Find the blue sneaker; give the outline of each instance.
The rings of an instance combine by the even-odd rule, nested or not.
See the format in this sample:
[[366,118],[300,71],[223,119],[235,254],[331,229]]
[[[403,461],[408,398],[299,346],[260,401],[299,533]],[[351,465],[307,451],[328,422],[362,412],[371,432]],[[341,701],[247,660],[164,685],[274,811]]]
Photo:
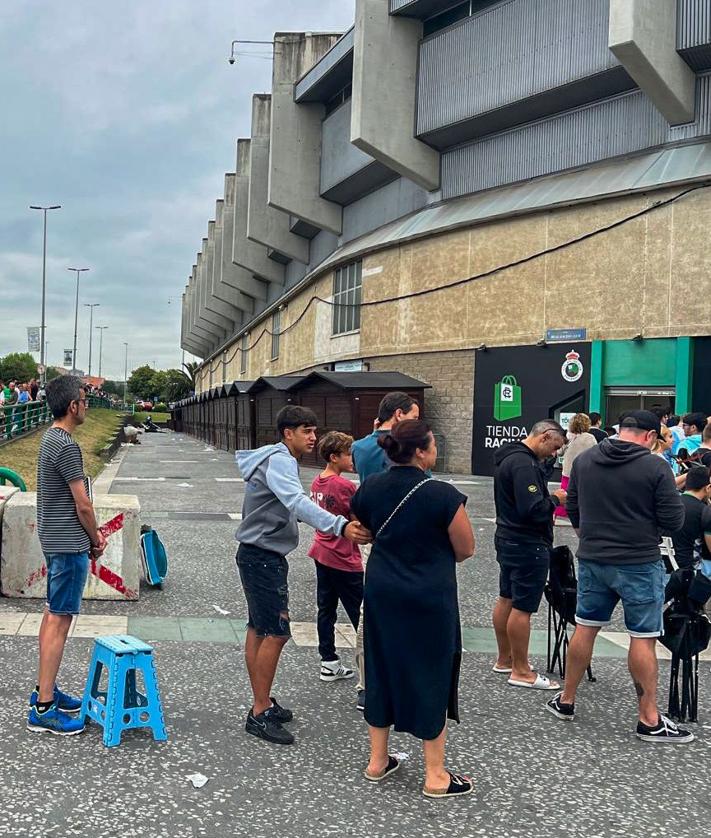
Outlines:
[[48,732],[56,735],[67,736],[75,735],[84,732],[84,722],[61,711],[54,704],[45,712],[40,714],[34,706],[30,708],[26,726],[28,731],[37,732]]
[[[55,685],[54,690],[54,702],[59,710],[66,713],[76,713],[80,711],[83,700],[64,693]],[[38,694],[35,689],[30,696],[30,706],[35,707],[38,702]]]

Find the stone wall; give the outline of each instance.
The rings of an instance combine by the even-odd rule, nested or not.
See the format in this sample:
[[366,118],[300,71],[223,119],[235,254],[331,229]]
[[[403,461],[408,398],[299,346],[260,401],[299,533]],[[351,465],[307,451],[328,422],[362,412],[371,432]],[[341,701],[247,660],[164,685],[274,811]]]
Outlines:
[[425,415],[435,434],[444,439],[444,453],[440,448],[439,455],[445,454],[440,469],[449,472],[470,473],[471,463],[473,412],[474,350],[467,351],[423,353],[367,358],[371,371],[396,371],[413,376],[431,385],[432,389],[425,390]]

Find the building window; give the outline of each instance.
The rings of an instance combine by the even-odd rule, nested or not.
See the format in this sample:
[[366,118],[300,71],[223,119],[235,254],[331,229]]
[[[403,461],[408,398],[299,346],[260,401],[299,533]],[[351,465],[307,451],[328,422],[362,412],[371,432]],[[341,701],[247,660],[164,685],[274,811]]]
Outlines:
[[247,371],[249,344],[249,333],[242,334],[240,352],[240,373],[244,375]]
[[362,263],[359,261],[338,269],[334,272],[332,334],[337,335],[360,330],[360,315],[362,280]]
[[448,9],[435,15],[424,21],[423,26],[423,36],[426,37],[444,29],[485,9],[501,2],[501,0],[465,0],[465,2],[461,2],[454,4]]
[[325,115],[327,116],[347,101],[352,98],[352,84],[348,83],[347,85],[325,102]]
[[271,329],[272,335],[271,358],[272,360],[276,360],[279,355],[280,341],[280,327],[281,311],[277,310],[272,315],[272,322]]

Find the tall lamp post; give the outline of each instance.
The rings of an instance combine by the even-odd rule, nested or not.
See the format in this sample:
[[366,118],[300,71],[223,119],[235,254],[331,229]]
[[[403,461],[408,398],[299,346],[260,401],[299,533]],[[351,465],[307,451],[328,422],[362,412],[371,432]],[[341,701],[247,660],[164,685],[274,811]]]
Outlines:
[[90,319],[89,342],[88,376],[91,377],[92,363],[92,348],[93,326],[93,309],[101,304],[96,303],[94,304],[84,304],[84,307],[90,307]]
[[43,211],[43,255],[42,278],[42,294],[41,317],[40,344],[40,363],[42,370],[40,377],[40,383],[44,384],[46,380],[45,331],[46,289],[46,256],[47,234],[47,211],[60,209],[62,205],[54,205],[46,207],[42,206],[31,205],[29,209]]
[[127,378],[128,356],[128,342],[124,342],[125,350],[125,360],[124,383],[124,406],[127,402]]
[[71,267],[66,270],[73,271],[76,273],[76,288],[75,311],[74,336],[72,363],[73,364],[72,373],[76,375],[77,368],[76,359],[77,343],[78,321],[79,289],[80,273],[89,271],[89,268],[77,268]]
[[101,326],[94,327],[100,331],[100,340],[99,363],[99,368],[98,377],[101,378],[102,374],[102,358],[103,336],[103,331],[109,327],[105,325]]

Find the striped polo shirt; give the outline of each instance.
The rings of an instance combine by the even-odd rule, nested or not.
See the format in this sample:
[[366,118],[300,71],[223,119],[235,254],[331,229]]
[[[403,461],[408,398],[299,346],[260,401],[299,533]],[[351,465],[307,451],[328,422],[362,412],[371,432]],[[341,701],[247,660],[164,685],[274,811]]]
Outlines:
[[89,537],[79,521],[74,500],[69,483],[75,480],[84,480],[84,471],[81,450],[70,434],[62,428],[52,426],[43,435],[38,458],[37,499],[37,524],[40,543],[45,554],[89,552],[91,545]]

